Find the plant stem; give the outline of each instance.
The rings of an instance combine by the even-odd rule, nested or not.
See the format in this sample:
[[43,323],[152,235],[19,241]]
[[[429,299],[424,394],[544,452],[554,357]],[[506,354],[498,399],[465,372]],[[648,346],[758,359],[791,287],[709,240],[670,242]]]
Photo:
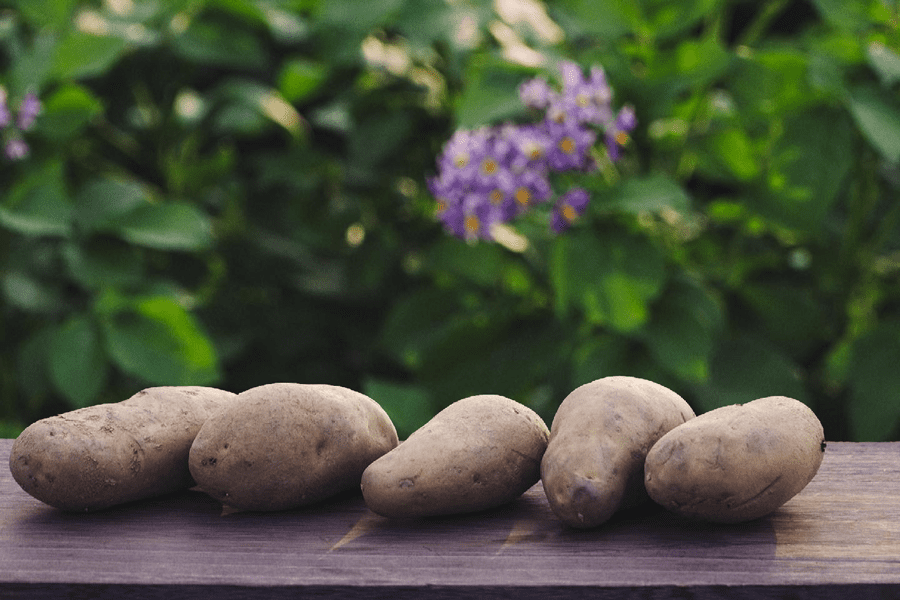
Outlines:
[[745,30],[737,41],[737,45],[748,46],[755,44],[764,33],[774,18],[785,9],[791,0],[776,0],[769,3],[763,3],[760,11]]

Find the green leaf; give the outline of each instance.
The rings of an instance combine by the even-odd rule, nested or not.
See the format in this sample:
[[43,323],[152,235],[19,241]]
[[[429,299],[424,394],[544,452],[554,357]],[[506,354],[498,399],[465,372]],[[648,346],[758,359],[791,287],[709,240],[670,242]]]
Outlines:
[[862,0],[812,0],[822,16],[833,26],[837,28],[855,31],[869,28],[871,23],[866,2]]
[[740,181],[749,181],[755,178],[760,172],[761,168],[749,138],[743,130],[736,127],[729,127],[715,132],[707,139],[707,146],[712,158],[731,176]]
[[62,29],[69,24],[72,12],[78,0],[16,0],[15,4],[25,19],[37,29],[48,27],[52,29]]
[[404,6],[392,19],[393,25],[398,28],[414,48],[426,51],[432,49],[434,41],[443,40],[453,41],[455,26],[454,19],[454,8],[444,0],[406,0]]
[[571,389],[607,376],[631,374],[631,350],[629,340],[623,336],[608,334],[596,336],[578,348],[573,363]]
[[655,35],[661,38],[680,34],[694,27],[697,22],[704,17],[712,17],[716,8],[720,4],[720,0],[684,0],[677,2],[673,2],[666,0],[651,0],[643,3],[648,23]]
[[26,424],[18,421],[0,420],[0,438],[7,439],[16,439],[26,427]]
[[486,393],[494,393],[521,400],[538,385],[544,385],[564,360],[565,340],[558,325],[552,322],[536,323],[517,321],[495,309],[489,318],[477,316],[470,319],[459,319],[436,344],[429,347],[417,374],[428,386],[440,406],[468,396]]
[[501,280],[507,271],[508,264],[506,251],[498,245],[485,243],[471,245],[454,237],[441,237],[429,250],[425,258],[429,267],[436,272],[446,272],[483,286],[489,287],[494,286]]
[[702,85],[715,80],[729,68],[733,60],[733,55],[724,48],[720,41],[714,38],[708,38],[700,40],[687,40],[679,44],[675,53],[675,66],[679,75],[687,79],[695,85]]
[[56,325],[44,325],[33,330],[17,348],[15,365],[17,380],[22,390],[32,398],[40,398],[51,392],[48,374],[48,359],[49,349],[57,331]]
[[17,270],[8,270],[0,276],[0,288],[6,301],[11,305],[28,312],[41,313],[52,313],[58,311],[63,304],[62,294],[56,285],[50,282],[40,280],[27,273]]
[[900,163],[900,105],[890,94],[883,90],[870,86],[863,85],[852,89],[849,108],[861,132],[868,142],[887,160],[895,164]]
[[[618,186],[612,189],[605,187],[593,190],[595,197],[591,205],[602,211],[610,210],[636,214],[644,211],[655,212],[672,210],[685,215],[690,209],[690,199],[684,189],[666,175],[662,173],[655,173],[648,176],[627,179]],[[595,182],[597,177],[590,180]],[[588,183],[589,189],[592,184]]]
[[129,299],[121,298],[100,302],[100,315],[106,350],[112,360],[124,371],[156,385],[208,385],[219,378],[218,361],[214,348],[193,317],[171,297],[156,296],[147,298]]
[[561,14],[556,15],[559,21],[570,34],[576,37],[595,37],[600,40],[611,41],[627,35],[640,26],[641,22],[639,4],[626,0],[563,0],[555,5]]
[[424,288],[401,297],[393,306],[385,320],[381,335],[381,341],[391,354],[408,366],[415,368],[421,363],[423,354],[443,336],[461,307],[454,294],[440,288]]
[[720,332],[724,325],[724,315],[719,302],[711,293],[690,280],[680,279],[672,282],[654,306],[651,319],[640,336],[647,345],[653,357],[674,374],[688,381],[701,382],[706,380],[709,374],[709,361]]
[[328,77],[328,68],[326,64],[305,59],[296,59],[285,62],[280,73],[278,86],[281,93],[287,101],[297,103],[305,100],[318,90]]
[[285,100],[277,90],[248,79],[240,78],[231,78],[224,81],[216,90],[214,95],[222,101],[223,105],[218,111],[213,122],[214,128],[221,133],[259,134],[272,122],[279,124],[295,136],[302,135],[302,119],[294,107]]
[[92,404],[105,385],[108,374],[108,365],[99,334],[90,318],[85,315],[75,314],[58,328],[53,337],[49,348],[48,363],[50,378],[54,386],[68,401],[73,408],[79,408]]
[[70,138],[79,133],[94,117],[103,112],[103,104],[90,90],[83,86],[72,83],[62,85],[43,101],[43,109],[35,127],[44,134],[56,140],[62,140]]
[[374,167],[397,155],[401,146],[408,141],[412,133],[412,125],[407,114],[394,111],[382,113],[372,111],[372,113],[359,120],[352,133],[349,150],[353,163]]
[[[57,44],[57,36],[51,29],[45,29],[36,33],[29,47],[19,54],[13,62],[11,72],[12,88],[24,92],[30,90],[40,90],[44,88],[47,79],[51,77],[51,71],[55,57]],[[23,0],[26,4],[28,0]]]
[[166,203],[164,204],[144,204],[127,213],[120,218],[114,232],[123,239],[137,245],[164,250],[199,250],[209,247],[212,243],[212,226],[208,216],[192,205],[181,203]]
[[733,69],[729,71],[729,88],[734,96],[735,102],[745,117],[753,116],[764,119],[769,119],[774,115],[805,109],[819,101],[808,83],[809,56],[798,49],[786,47],[758,51],[748,58],[735,60]]
[[132,286],[141,282],[144,275],[143,258],[139,249],[129,245],[122,241],[102,236],[98,236],[77,244],[68,244],[63,248],[62,253],[69,275],[86,288],[98,290],[108,286]]
[[781,282],[747,282],[737,291],[741,298],[753,311],[756,315],[747,319],[746,326],[765,333],[767,337],[793,356],[803,356],[839,336],[832,317],[829,313],[821,295],[812,286],[805,286],[793,281]]
[[399,436],[402,441],[426,423],[434,416],[433,399],[427,390],[418,385],[397,383],[369,378],[365,381],[363,387],[363,393],[377,402],[386,411],[397,430]]
[[765,193],[756,195],[754,199],[760,212],[784,225],[817,235],[822,232],[822,224],[837,199],[854,161],[851,149],[853,141],[853,125],[843,112],[831,109],[818,109],[801,113],[787,120],[783,134],[774,145],[767,175],[767,189]]
[[320,21],[327,26],[340,27],[353,32],[358,35],[367,33],[400,13],[407,0],[367,0],[363,2],[321,2]]
[[458,128],[473,128],[488,125],[526,112],[518,96],[518,88],[521,83],[533,75],[534,71],[485,55],[471,59],[469,69],[466,75],[467,83],[455,109]]
[[260,2],[255,2],[251,0],[210,0],[209,3],[221,9],[229,12],[241,19],[252,23],[263,24],[267,22],[267,19],[263,7],[259,6]]
[[882,85],[888,87],[900,80],[900,56],[881,42],[871,42],[867,49],[867,55],[870,63],[879,75],[881,79]]
[[227,26],[198,19],[194,19],[186,32],[174,38],[173,43],[176,52],[188,60],[202,65],[217,66],[233,69],[256,70],[265,68],[268,61],[267,53],[260,39],[250,31],[236,26]]
[[61,163],[53,162],[39,168],[14,185],[0,206],[0,225],[22,234],[33,236],[69,236],[72,225],[72,209],[64,183]]
[[66,79],[74,79],[95,76],[105,72],[123,55],[127,48],[127,42],[123,39],[118,37],[95,35],[78,31],[72,31],[57,44],[52,68],[52,72],[56,77]]
[[556,240],[552,256],[551,273],[558,312],[564,313],[574,306],[580,308],[589,322],[598,325],[604,325],[621,332],[635,331],[649,319],[649,304],[658,295],[665,281],[664,259],[658,249],[644,238],[614,230],[596,234],[586,230],[575,230]]
[[849,404],[851,429],[855,441],[883,441],[888,439],[900,423],[900,332],[900,320],[882,322],[871,332],[863,336],[853,344],[848,376],[852,400]]
[[771,343],[755,336],[743,336],[723,342],[715,351],[711,362],[710,375],[706,382],[695,389],[695,395],[700,409],[704,412],[726,405],[745,403],[759,398],[778,395],[790,397],[806,403],[807,397],[798,366]]
[[105,178],[91,181],[82,187],[76,197],[75,219],[79,227],[86,231],[103,231],[116,228],[121,218],[125,215],[148,203],[150,199],[149,191],[146,186],[136,181],[121,179]]

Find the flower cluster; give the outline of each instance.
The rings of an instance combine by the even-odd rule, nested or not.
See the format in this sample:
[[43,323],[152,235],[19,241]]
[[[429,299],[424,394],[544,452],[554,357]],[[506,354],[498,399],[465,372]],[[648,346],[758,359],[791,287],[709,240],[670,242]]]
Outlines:
[[25,158],[29,152],[29,147],[21,134],[31,129],[41,109],[41,104],[36,95],[30,92],[24,96],[14,117],[7,104],[7,95],[4,89],[0,86],[0,129],[4,143],[4,151],[7,158],[11,160],[19,160]]
[[459,129],[445,145],[437,163],[438,174],[428,181],[429,190],[437,200],[437,215],[447,231],[462,239],[492,239],[492,229],[497,224],[507,222],[536,206],[553,202],[551,228],[556,233],[564,231],[587,207],[589,195],[585,189],[574,187],[554,200],[550,174],[570,171],[585,172],[596,168],[592,152],[601,131],[610,161],[618,161],[629,134],[637,124],[634,110],[627,105],[615,113],[611,107],[612,91],[601,68],[594,66],[587,78],[577,64],[565,61],[560,64],[562,92],[555,91],[545,79],[538,78],[527,81],[518,90],[524,106],[543,112],[543,118],[537,123],[503,125],[472,130]]

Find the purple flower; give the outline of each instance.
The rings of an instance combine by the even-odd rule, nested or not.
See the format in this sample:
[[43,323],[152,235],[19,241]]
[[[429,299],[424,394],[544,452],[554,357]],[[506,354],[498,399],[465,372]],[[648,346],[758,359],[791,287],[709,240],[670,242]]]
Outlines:
[[488,135],[486,130],[468,130],[462,129],[456,131],[446,144],[438,161],[439,168],[445,176],[452,178],[470,179],[478,168],[482,156],[486,151],[488,143]]
[[618,160],[621,156],[621,148],[629,141],[629,134],[636,126],[637,122],[635,113],[633,108],[629,106],[624,106],[620,110],[613,123],[606,129],[605,136],[605,143],[610,160],[614,162]]
[[494,185],[491,189],[487,190],[485,196],[495,214],[493,216],[495,221],[504,222],[508,221],[515,217],[517,212],[517,196],[520,185],[518,179],[521,177],[515,175],[507,169],[503,169],[501,173],[495,178]]
[[557,122],[567,119],[571,119],[581,123],[602,124],[612,119],[612,110],[610,106],[612,91],[607,83],[604,71],[598,67],[592,67],[590,78],[585,78],[580,67],[576,64],[568,61],[562,61],[559,66],[563,81],[563,94],[548,112],[548,117]]
[[501,222],[501,210],[480,194],[470,194],[462,203],[462,237],[467,240],[482,239],[491,239],[491,228],[496,223]]
[[[519,87],[519,97],[526,107],[544,111],[544,120],[530,124],[507,124],[497,127],[457,131],[445,145],[437,161],[438,174],[428,180],[428,189],[437,201],[436,215],[448,232],[464,240],[491,239],[494,226],[511,220],[554,197],[550,177],[553,172],[588,171],[596,167],[592,154],[599,135],[603,135],[611,160],[617,160],[637,122],[633,108],[625,107],[615,114],[611,104],[613,93],[602,67],[594,66],[587,77],[580,66],[570,60],[559,63],[562,91],[555,91],[543,77],[527,81]],[[556,201],[552,209],[551,228],[556,232],[563,232],[585,211],[589,200],[588,192],[581,188],[572,188]]]
[[514,204],[517,214],[521,214],[536,204],[547,201],[552,195],[552,190],[548,179],[544,171],[529,170],[523,172],[516,177],[516,187],[513,193]]
[[564,91],[566,91],[577,86],[583,82],[583,76],[581,68],[578,64],[572,61],[563,60],[558,63],[558,67],[562,78]]
[[13,138],[6,143],[5,152],[6,156],[11,160],[19,160],[27,157],[29,150],[27,143],[22,138]]
[[589,199],[589,195],[587,191],[581,188],[576,188],[571,189],[558,200],[553,212],[551,219],[551,228],[556,233],[560,233],[566,230],[586,209]]
[[537,78],[526,81],[519,88],[519,97],[525,107],[537,109],[544,109],[548,107],[551,101],[557,94],[550,87],[545,79],[541,78]]
[[609,105],[613,97],[612,89],[609,85],[606,79],[605,72],[600,66],[592,66],[589,83],[594,92],[594,100],[597,104],[604,105]]
[[41,104],[37,97],[34,93],[29,92],[24,97],[20,105],[17,116],[17,127],[22,131],[28,131],[33,125],[35,120],[41,109]]
[[578,170],[586,170],[591,164],[589,154],[589,150],[596,141],[596,132],[583,126],[575,121],[565,121],[561,123],[551,121],[546,124],[552,144],[547,160],[549,167],[555,171]]
[[542,125],[524,125],[516,128],[511,134],[511,140],[515,150],[510,159],[510,168],[516,171],[523,171],[527,169],[546,169],[546,159],[551,149],[552,141],[549,136],[546,128]]
[[509,162],[513,149],[512,144],[496,133],[489,138],[486,147],[480,156],[475,175],[474,185],[477,189],[490,190],[498,186],[498,179],[503,176],[509,170]]
[[6,127],[12,120],[12,116],[4,101],[0,105],[0,128]]
[[459,181],[448,178],[442,172],[441,176],[432,178],[427,181],[427,185],[430,193],[434,196],[437,201],[437,211],[438,215],[444,212],[451,206],[461,203],[465,191]]

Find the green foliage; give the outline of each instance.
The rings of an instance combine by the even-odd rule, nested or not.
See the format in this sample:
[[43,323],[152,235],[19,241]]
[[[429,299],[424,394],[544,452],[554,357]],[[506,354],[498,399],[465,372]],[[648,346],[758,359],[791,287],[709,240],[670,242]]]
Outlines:
[[[505,21],[495,2],[426,0],[223,0],[110,2],[19,0],[0,7],[0,83],[13,106],[27,91],[37,92],[44,108],[26,137],[32,151],[24,161],[0,160],[0,435],[11,436],[37,418],[93,403],[118,401],[149,385],[200,384],[238,391],[274,381],[335,383],[357,389],[380,401],[405,437],[445,405],[466,395],[497,392],[527,403],[548,420],[569,390],[605,375],[626,374],[650,378],[679,391],[699,411],[774,394],[794,396],[815,408],[831,440],[900,440],[900,257],[900,13],[894,3],[872,0],[752,3],[735,0],[548,0],[546,18]],[[603,66],[616,92],[615,104],[633,103],[640,123],[620,162],[570,179],[592,192],[588,212],[560,237],[551,237],[541,216],[514,223],[502,243],[466,244],[441,232],[425,184],[441,146],[455,129],[523,118],[516,87],[535,75],[557,78],[554,63],[562,58]]]

